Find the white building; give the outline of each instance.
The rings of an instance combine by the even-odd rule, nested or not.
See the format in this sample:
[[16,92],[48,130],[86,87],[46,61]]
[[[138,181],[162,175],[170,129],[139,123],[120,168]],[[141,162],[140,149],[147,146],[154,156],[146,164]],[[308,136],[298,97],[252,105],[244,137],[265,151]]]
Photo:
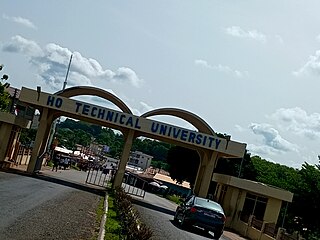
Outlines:
[[143,153],[139,151],[133,151],[135,152],[131,152],[130,155],[129,159],[128,164],[129,165],[141,168],[141,169],[145,170],[150,167],[153,156],[148,155]]

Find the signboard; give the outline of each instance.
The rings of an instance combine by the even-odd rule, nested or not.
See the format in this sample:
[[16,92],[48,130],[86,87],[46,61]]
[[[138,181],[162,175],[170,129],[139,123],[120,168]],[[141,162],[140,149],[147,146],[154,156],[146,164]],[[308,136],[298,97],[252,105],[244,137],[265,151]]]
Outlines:
[[104,125],[124,127],[164,138],[170,139],[199,147],[216,151],[237,157],[242,157],[246,148],[246,144],[232,141],[227,142],[226,139],[187,129],[172,125],[122,112],[88,103],[63,97],[53,94],[42,92],[38,92],[34,90],[23,87],[19,96],[19,100],[27,103],[56,110],[62,113],[68,113],[68,116],[73,115],[74,118],[81,116],[101,122],[101,125]]

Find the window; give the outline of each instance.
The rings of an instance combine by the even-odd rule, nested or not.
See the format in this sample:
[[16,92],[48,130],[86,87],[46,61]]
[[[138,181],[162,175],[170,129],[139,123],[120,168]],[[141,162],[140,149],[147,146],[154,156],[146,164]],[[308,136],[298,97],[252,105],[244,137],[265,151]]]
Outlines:
[[218,202],[221,203],[223,202],[227,191],[227,185],[222,185],[221,188],[220,196],[219,197]]
[[191,205],[193,203],[194,199],[194,198],[192,195],[191,198],[186,200],[186,205]]
[[245,201],[240,218],[243,221],[247,222],[248,219],[250,215],[254,215],[256,219],[261,220],[263,220],[264,214],[265,212],[268,199],[265,197],[258,196],[253,194],[248,193],[247,192]]

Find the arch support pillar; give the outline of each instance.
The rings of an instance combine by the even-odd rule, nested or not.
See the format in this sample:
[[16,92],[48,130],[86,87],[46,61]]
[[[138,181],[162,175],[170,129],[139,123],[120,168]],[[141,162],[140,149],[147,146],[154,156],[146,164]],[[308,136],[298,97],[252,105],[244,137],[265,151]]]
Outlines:
[[44,109],[41,114],[38,130],[36,136],[36,137],[32,151],[31,157],[28,165],[27,170],[28,173],[32,173],[38,170],[40,170],[41,166],[41,162],[37,162],[43,160],[38,158],[40,154],[42,154],[45,150],[46,145],[48,141],[48,137],[50,130],[53,118],[53,116],[49,115],[49,111],[48,109]]
[[113,185],[113,188],[120,187],[122,183],[125,171],[126,165],[128,161],[130,154],[130,152],[134,138],[134,135],[135,131],[133,130],[129,130],[125,136],[126,138],[124,142],[124,145],[123,150],[119,164],[118,169],[116,173]]
[[0,136],[2,136],[0,147],[0,162],[5,161],[7,149],[8,149],[10,137],[13,125],[8,123],[2,122],[0,125]]
[[218,152],[211,152],[213,153],[204,152],[204,153],[201,157],[201,161],[198,172],[194,189],[194,191],[197,196],[206,198],[208,192],[212,177],[213,171],[215,167],[218,156]]

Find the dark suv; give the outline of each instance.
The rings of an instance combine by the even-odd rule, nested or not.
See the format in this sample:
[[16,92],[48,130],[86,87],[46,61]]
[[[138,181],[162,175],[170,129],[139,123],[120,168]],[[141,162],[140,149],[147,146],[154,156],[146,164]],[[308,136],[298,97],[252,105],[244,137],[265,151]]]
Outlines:
[[216,202],[208,199],[192,196],[188,198],[181,205],[177,207],[176,212],[174,218],[175,221],[180,223],[181,226],[197,226],[202,228],[206,231],[212,231],[214,234],[214,239],[219,239],[223,233],[226,218],[223,210],[221,206]]

